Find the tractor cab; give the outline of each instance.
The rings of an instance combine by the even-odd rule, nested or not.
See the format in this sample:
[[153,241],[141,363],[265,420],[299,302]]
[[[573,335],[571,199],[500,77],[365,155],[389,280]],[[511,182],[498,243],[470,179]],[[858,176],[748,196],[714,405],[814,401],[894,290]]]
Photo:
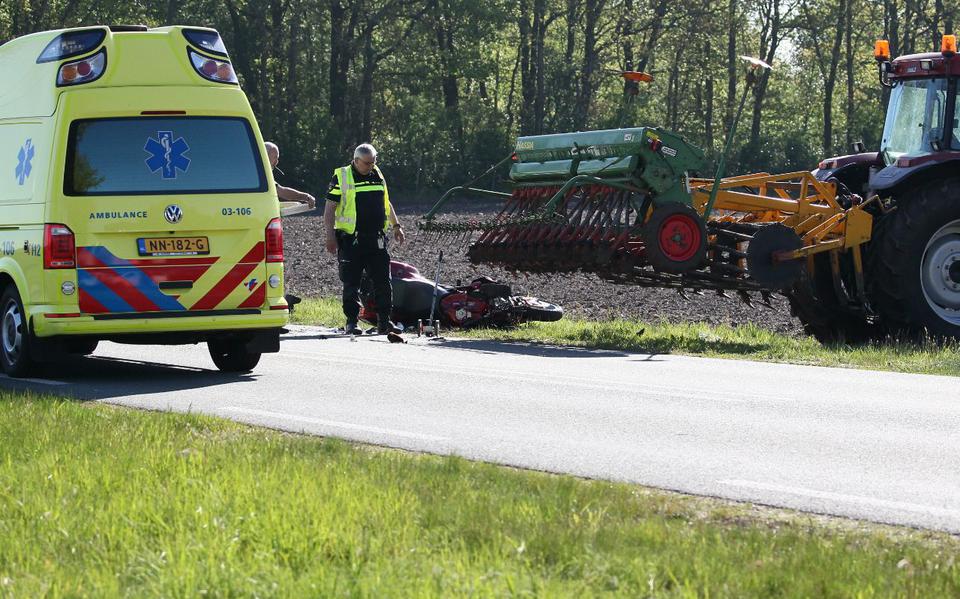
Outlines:
[[930,53],[901,57],[885,64],[889,65],[884,71],[884,84],[892,88],[881,144],[881,156],[886,166],[892,166],[899,162],[908,163],[929,155],[943,152],[960,151],[960,122],[957,107],[958,88],[956,75],[960,75],[960,57]]
[[891,60],[889,46],[885,40],[878,41],[875,48],[875,57],[878,62],[881,83],[891,90],[879,154],[881,166],[870,179],[870,188],[877,193],[892,192],[908,184],[908,180],[919,172],[946,168],[953,169],[960,160],[960,112],[957,108],[960,62],[955,35],[945,35],[940,52],[906,55]]
[[957,54],[956,36],[945,35],[940,52],[923,53],[891,58],[890,43],[883,39],[876,42],[874,55],[879,67],[880,82],[890,93],[885,122],[879,151],[868,152],[858,143],[860,153],[824,159],[813,173],[821,181],[836,179],[853,191],[866,197],[876,193],[887,195],[909,184],[907,180],[920,171],[955,168],[960,158],[960,110],[957,106],[960,76],[960,58]]

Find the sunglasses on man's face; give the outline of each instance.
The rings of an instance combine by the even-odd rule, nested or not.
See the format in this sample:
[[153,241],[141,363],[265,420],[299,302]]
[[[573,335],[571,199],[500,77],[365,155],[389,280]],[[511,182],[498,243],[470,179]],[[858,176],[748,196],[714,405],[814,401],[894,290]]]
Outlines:
[[367,161],[361,158],[357,158],[362,164],[366,166],[371,167],[375,165],[376,161],[375,159],[372,161]]

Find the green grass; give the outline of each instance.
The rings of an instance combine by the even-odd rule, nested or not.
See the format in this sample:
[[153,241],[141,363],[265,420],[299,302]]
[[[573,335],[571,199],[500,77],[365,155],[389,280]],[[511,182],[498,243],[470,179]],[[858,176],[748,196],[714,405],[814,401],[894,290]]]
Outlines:
[[443,597],[452,596],[865,597],[943,597],[960,595],[960,540],[948,535],[831,519],[653,491],[633,486],[526,472],[446,458],[351,446],[343,442],[284,434],[201,416],[143,412],[0,392],[0,597],[137,596],[272,596]]
[[[960,344],[939,345],[932,343],[921,344],[906,342],[875,343],[867,345],[822,345],[813,338],[799,338],[777,333],[752,325],[734,327],[694,323],[649,323],[620,319],[597,321],[567,318],[554,323],[530,323],[511,330],[482,330],[460,331],[453,333],[461,337],[623,350],[645,353],[669,353],[720,358],[729,358],[823,366],[857,368],[914,373],[960,376]],[[306,299],[296,310],[293,321],[300,324],[313,324],[327,326],[342,326],[343,316],[337,298]]]

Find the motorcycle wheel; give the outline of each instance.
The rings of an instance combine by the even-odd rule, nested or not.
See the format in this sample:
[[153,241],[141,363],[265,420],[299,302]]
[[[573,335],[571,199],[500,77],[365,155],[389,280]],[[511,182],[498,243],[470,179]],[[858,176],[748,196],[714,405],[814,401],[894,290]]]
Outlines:
[[560,306],[532,297],[520,297],[516,296],[512,298],[515,307],[516,313],[519,318],[520,322],[534,321],[549,322],[557,321],[561,319],[563,315],[563,310]]

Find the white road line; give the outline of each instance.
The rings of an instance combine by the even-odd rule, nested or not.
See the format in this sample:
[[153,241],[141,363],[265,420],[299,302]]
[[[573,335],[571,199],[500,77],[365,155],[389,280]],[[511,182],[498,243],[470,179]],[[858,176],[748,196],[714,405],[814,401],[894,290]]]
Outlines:
[[375,433],[399,437],[430,441],[447,441],[446,437],[364,425],[327,420],[284,413],[255,409],[232,406],[221,408],[233,412],[282,420],[287,420],[304,423],[356,431]]
[[776,492],[828,500],[867,505],[895,510],[906,511],[930,515],[936,515],[954,518],[960,518],[960,510],[948,509],[905,502],[894,501],[862,496],[828,492],[805,488],[752,481],[740,480],[721,480],[717,483],[722,485]]
[[0,378],[18,382],[27,382],[51,386],[60,386],[70,384],[66,382],[48,379],[36,378],[14,378],[4,374],[0,374]]

